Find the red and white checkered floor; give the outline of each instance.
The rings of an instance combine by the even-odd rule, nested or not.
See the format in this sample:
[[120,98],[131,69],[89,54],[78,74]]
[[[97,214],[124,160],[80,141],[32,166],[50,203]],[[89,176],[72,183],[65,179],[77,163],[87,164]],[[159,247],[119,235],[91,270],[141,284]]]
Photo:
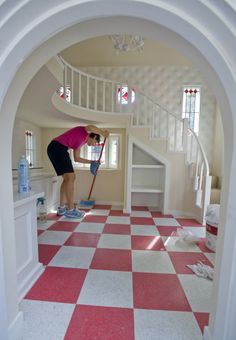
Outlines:
[[[83,220],[73,220],[63,217],[59,218],[54,214],[49,214],[47,224],[38,226],[39,260],[46,266],[45,270],[21,303],[21,308],[24,312],[23,340],[94,340],[189,340],[202,339],[202,329],[208,322],[212,281],[197,277],[186,265],[200,261],[213,267],[214,255],[204,244],[205,228],[194,220],[188,219],[175,219],[172,215],[165,216],[157,212],[152,212],[144,207],[133,207],[131,216],[112,206],[97,205],[87,211]],[[202,238],[198,245],[189,245],[180,240],[176,234],[176,229],[181,226]]]

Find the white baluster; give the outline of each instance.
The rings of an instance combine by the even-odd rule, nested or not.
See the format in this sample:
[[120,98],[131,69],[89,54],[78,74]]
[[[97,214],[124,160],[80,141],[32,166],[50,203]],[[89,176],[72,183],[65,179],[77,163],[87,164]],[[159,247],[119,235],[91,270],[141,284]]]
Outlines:
[[103,81],[103,110],[105,113],[105,92],[106,86],[105,85],[105,81]]
[[71,96],[70,101],[73,105],[74,101],[74,72],[75,71],[71,70],[71,86],[70,84],[71,90]]
[[89,83],[89,79],[90,79],[87,75],[86,80],[87,82],[86,86],[87,84],[86,91],[86,108],[89,108],[89,86],[90,88]]
[[94,92],[95,90],[94,97],[94,108],[97,112],[97,98],[98,100],[97,93],[97,80],[95,77],[95,88]]
[[82,84],[81,73],[79,73],[79,106],[81,106],[81,102],[82,92]]

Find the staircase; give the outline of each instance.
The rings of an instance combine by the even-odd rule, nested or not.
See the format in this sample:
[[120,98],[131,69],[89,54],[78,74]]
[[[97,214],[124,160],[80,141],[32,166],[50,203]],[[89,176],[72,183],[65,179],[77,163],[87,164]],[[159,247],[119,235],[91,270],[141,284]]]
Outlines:
[[[196,134],[189,128],[187,119],[181,119],[175,114],[170,112],[159,104],[155,99],[150,97],[138,90],[137,86],[133,86],[129,84],[96,77],[81,71],[68,64],[65,60],[58,56],[49,62],[47,66],[53,74],[57,74],[57,78],[62,85],[60,89],[55,94],[53,98],[54,105],[60,110],[66,112],[70,105],[70,114],[87,120],[93,122],[104,122],[119,123],[128,128],[148,128],[149,132],[149,140],[154,141],[161,140],[166,141],[166,152],[185,153],[185,163],[188,170],[189,178],[195,198],[195,206],[201,210],[200,219],[202,223],[206,223],[204,219],[206,208],[210,201],[211,179],[209,175],[209,167],[206,155],[202,146]],[[121,93],[123,89],[127,89],[127,93],[125,94],[126,104],[123,106]],[[131,99],[135,92],[135,100]]]

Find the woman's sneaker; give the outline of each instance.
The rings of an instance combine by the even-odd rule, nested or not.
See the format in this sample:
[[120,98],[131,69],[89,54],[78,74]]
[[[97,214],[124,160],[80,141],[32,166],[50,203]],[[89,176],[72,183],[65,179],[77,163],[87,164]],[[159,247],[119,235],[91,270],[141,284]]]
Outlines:
[[65,215],[66,211],[66,207],[61,207],[59,206],[57,210],[57,214],[58,216],[62,216]]
[[85,213],[84,211],[76,210],[78,209],[75,209],[71,210],[67,210],[64,215],[65,217],[70,218],[79,218],[79,219],[84,217]]

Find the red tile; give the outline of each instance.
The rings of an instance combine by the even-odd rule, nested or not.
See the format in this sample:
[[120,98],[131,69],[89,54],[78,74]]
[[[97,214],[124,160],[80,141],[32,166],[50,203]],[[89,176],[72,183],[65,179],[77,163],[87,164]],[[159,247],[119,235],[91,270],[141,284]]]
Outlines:
[[124,308],[118,308],[106,307],[94,306],[76,305],[73,315],[65,336],[63,340],[90,340],[94,339],[99,340],[134,340],[134,318],[132,309]]
[[131,232],[130,225],[120,224],[105,224],[105,226],[103,230],[103,233],[108,234],[119,234],[130,235]]
[[165,248],[161,237],[159,236],[147,236],[135,235],[131,235],[131,241],[132,249],[135,250],[165,250]]
[[177,236],[177,233],[176,232],[178,227],[166,226],[158,226],[157,229],[161,236]]
[[37,230],[37,234],[38,236],[44,232],[44,230]]
[[197,321],[202,332],[203,334],[204,328],[204,327],[208,325],[209,321],[209,313],[195,312],[194,313],[195,317]]
[[168,252],[174,267],[177,274],[193,274],[192,270],[185,266],[195,264],[199,261],[200,261],[205,264],[212,267],[212,265],[210,261],[202,253],[186,252]]
[[176,219],[181,226],[202,226],[199,222],[194,219],[189,219],[179,218],[177,219]]
[[165,215],[160,212],[152,212],[151,210],[151,213],[152,217],[159,218],[174,218],[172,217],[174,216],[169,214]]
[[90,268],[95,269],[109,270],[130,271],[132,270],[131,257],[131,251],[129,250],[120,250],[100,249],[96,249]]
[[100,223],[105,223],[107,219],[107,216],[93,215],[86,215],[83,220],[83,222],[87,222]]
[[48,228],[48,230],[61,231],[68,231],[73,232],[75,229],[79,224],[78,222],[72,222],[62,221],[58,221],[56,222]]
[[109,210],[111,209],[112,205],[105,205],[99,204],[101,205],[97,204],[96,206],[96,203],[93,207],[93,209],[96,209]]
[[39,244],[38,246],[39,254],[39,262],[44,263],[42,264],[47,265],[55,255],[57,252],[61,247],[62,246],[52,245]]
[[110,216],[129,216],[131,215],[127,213],[123,213],[123,211],[121,210],[110,210],[109,215]]
[[141,273],[133,273],[133,284],[134,304],[134,308],[149,309],[153,309],[175,311],[191,311],[191,308],[185,295],[182,287],[178,278],[176,274],[163,274]]
[[80,233],[74,232],[67,240],[64,245],[69,246],[73,246],[90,247],[96,247],[100,237],[100,234],[92,233]]
[[197,244],[198,247],[200,248],[202,252],[209,253],[214,253],[214,251],[210,250],[207,246],[206,248],[205,242],[205,238],[200,238],[200,239]]
[[148,207],[144,206],[132,206],[131,209],[133,211],[149,211]]
[[63,216],[57,216],[57,214],[55,213],[49,213],[47,216],[47,220],[57,220]]
[[155,225],[154,220],[153,222],[153,218],[147,217],[130,217],[131,223],[133,225]]
[[26,295],[25,298],[28,299],[46,301],[68,303],[76,303],[81,289],[86,275],[88,270],[82,269],[61,268],[57,267],[47,267],[43,273],[30,290]]

